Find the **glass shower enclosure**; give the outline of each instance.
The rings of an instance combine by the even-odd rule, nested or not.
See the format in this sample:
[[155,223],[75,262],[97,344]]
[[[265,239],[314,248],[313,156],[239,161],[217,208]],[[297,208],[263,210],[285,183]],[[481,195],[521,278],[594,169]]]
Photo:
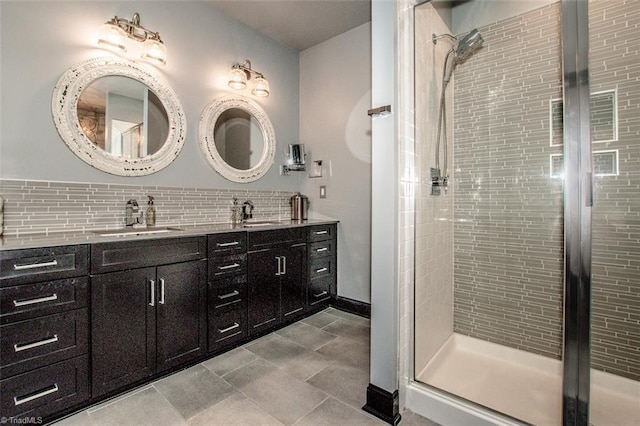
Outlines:
[[[413,6],[415,154],[419,185],[415,188],[414,379],[451,397],[475,404],[510,421],[544,425],[629,425],[640,419],[640,119],[640,8],[635,0],[432,1],[421,2]],[[484,42],[469,55],[451,64],[450,51],[458,49],[465,38],[477,30]]]

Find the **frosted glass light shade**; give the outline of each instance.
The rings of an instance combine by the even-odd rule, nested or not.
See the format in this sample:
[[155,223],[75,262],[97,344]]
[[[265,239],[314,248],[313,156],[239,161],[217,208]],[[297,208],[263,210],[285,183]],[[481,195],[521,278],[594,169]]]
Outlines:
[[257,77],[254,81],[254,86],[252,92],[255,96],[261,97],[265,97],[269,96],[270,89],[268,81],[262,77]]
[[98,44],[119,52],[126,52],[127,50],[126,45],[127,35],[123,29],[113,24],[105,23],[101,29],[98,36]]
[[232,68],[229,74],[228,86],[234,89],[240,90],[245,88],[247,84],[247,77],[245,71],[241,69],[237,68]]
[[145,59],[154,61],[166,65],[167,54],[167,50],[165,45],[159,41],[151,39],[144,40],[143,50],[141,56]]

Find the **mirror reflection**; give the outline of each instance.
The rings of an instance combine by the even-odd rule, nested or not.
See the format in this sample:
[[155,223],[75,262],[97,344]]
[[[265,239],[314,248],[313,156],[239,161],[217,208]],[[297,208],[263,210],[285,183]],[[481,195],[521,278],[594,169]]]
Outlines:
[[246,170],[250,169],[258,164],[262,157],[264,148],[264,138],[258,121],[252,114],[245,110],[238,108],[230,108],[221,113],[214,126],[213,135],[217,151],[224,161],[230,166],[236,169],[242,170]]
[[144,84],[134,79],[122,76],[107,76],[95,80],[84,89],[78,98],[77,113],[81,130],[90,141],[105,151],[117,157],[131,159],[143,158],[159,151],[167,140],[169,133],[169,121],[167,112],[159,98]]

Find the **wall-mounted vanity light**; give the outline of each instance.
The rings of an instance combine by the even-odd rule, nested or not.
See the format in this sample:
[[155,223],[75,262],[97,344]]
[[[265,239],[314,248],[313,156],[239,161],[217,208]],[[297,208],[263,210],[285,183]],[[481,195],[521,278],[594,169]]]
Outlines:
[[142,43],[142,47],[141,58],[166,65],[167,50],[160,37],[158,32],[151,31],[145,28],[140,25],[140,15],[135,12],[131,21],[116,16],[104,24],[98,36],[98,44],[108,48],[119,53],[124,53],[128,51],[128,47],[141,46],[136,43]]
[[247,59],[240,64],[237,63],[233,65],[229,75],[229,79],[228,83],[229,87],[239,90],[244,89],[247,85],[247,81],[250,80],[252,75],[256,75],[253,82],[252,94],[259,97],[268,97],[270,91],[269,84],[262,74],[256,71],[251,68],[251,62]]

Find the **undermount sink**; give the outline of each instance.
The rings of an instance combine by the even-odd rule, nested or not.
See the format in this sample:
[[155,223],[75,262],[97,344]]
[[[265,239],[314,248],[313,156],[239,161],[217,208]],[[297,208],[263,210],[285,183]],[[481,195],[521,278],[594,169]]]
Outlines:
[[101,236],[134,236],[145,235],[162,234],[183,231],[179,228],[169,227],[151,227],[149,228],[128,228],[124,229],[102,230],[97,230],[92,232]]
[[259,222],[250,222],[242,223],[242,226],[248,228],[256,227],[260,227],[280,224],[280,222],[274,221],[263,221]]

